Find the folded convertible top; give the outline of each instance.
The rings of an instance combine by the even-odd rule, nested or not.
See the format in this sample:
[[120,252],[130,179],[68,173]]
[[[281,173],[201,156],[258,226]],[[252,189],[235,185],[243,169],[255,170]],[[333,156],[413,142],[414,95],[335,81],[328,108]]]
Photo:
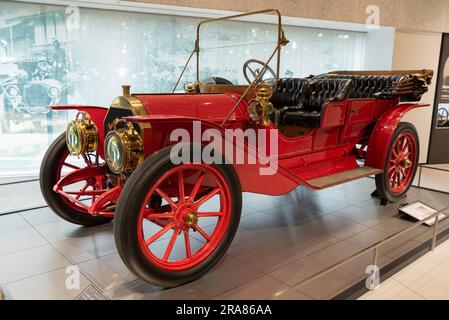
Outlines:
[[434,73],[432,70],[424,70],[408,70],[386,71],[335,71],[315,77],[318,78],[327,78],[350,79],[353,81],[353,88],[351,96],[356,98],[359,93],[368,90],[375,90],[373,97],[381,99],[385,99],[398,98],[402,101],[419,101],[424,93],[426,93],[433,77]]

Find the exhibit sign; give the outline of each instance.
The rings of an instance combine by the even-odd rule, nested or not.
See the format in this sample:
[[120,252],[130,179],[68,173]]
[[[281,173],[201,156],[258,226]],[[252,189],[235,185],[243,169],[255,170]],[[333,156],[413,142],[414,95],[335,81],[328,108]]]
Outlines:
[[[419,221],[422,221],[427,218],[438,212],[439,211],[429,206],[418,201],[408,205],[399,208],[399,211],[406,214]],[[428,226],[432,226],[435,222],[435,218],[431,218],[424,223]],[[444,214],[442,213],[438,215],[438,221],[440,221],[448,217]]]

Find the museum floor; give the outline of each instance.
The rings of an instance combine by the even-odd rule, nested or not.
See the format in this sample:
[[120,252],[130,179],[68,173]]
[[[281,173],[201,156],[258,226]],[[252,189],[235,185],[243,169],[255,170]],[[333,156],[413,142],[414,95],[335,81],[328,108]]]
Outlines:
[[449,278],[447,274],[449,267],[449,241],[446,242],[437,247],[434,252],[430,252],[398,272],[381,284],[378,289],[369,292],[360,297],[359,300],[449,300]]
[[[299,283],[315,273],[343,260],[370,245],[412,225],[412,221],[403,218],[397,211],[398,204],[381,207],[378,200],[369,197],[374,188],[374,180],[368,178],[319,192],[300,187],[289,194],[281,197],[273,197],[250,194],[244,194],[244,209],[238,233],[226,255],[208,274],[198,281],[176,288],[164,290],[142,282],[129,273],[117,254],[112,235],[112,224],[93,228],[83,228],[65,222],[53,215],[47,207],[0,216],[0,279],[15,299],[71,299],[87,297],[109,299],[327,299],[339,297],[366,278],[365,268],[373,262],[371,252],[305,285]],[[391,265],[406,253],[419,247],[431,238],[432,228],[421,226],[381,248],[378,261],[381,267]],[[23,203],[41,204],[38,181],[26,183],[0,186],[0,200],[8,205],[0,211],[5,211],[13,203]],[[421,201],[439,210],[449,206],[449,194],[412,188],[405,202]],[[70,290],[65,287],[66,267],[72,264],[79,266],[81,273],[81,287],[77,290]],[[425,256],[434,255],[449,257],[447,242],[436,251]],[[449,227],[449,218],[440,223],[441,232]],[[386,281],[399,281],[393,277]]]

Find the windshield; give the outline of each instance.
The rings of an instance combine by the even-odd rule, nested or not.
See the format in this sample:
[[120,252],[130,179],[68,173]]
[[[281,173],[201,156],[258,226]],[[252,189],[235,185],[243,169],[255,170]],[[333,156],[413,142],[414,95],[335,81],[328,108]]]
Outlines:
[[[254,79],[275,83],[278,78],[280,53],[280,47],[288,42],[285,38],[281,25],[281,16],[277,10],[270,9],[262,11],[226,17],[204,20],[198,25],[195,47],[186,64],[175,86],[174,91],[178,88],[179,84],[194,81],[199,82],[204,85],[211,84],[224,84],[243,85],[254,84]],[[277,25],[270,21],[266,23],[257,23],[252,21],[261,21],[268,20],[266,13],[275,13],[277,17]],[[196,79],[190,79],[192,65],[196,59]]]
[[[278,34],[278,25],[228,20],[217,21],[206,24],[201,27],[199,46],[200,51],[199,58],[199,81],[208,83],[212,81],[214,77],[222,81],[226,80],[236,85],[248,84],[260,70],[273,53],[277,46]],[[276,69],[277,60],[273,58],[269,64],[270,69],[264,76],[264,80],[276,78]],[[246,76],[243,68],[246,62]],[[227,30],[225,34],[220,30]]]

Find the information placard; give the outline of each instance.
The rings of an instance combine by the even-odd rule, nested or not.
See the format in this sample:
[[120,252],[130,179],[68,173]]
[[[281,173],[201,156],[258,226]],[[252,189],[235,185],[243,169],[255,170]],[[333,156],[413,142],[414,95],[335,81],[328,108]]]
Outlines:
[[[399,211],[410,216],[415,219],[419,221],[423,220],[428,217],[438,212],[439,211],[429,206],[418,201],[413,203],[399,208]],[[425,222],[426,225],[431,226],[435,223],[435,218],[432,218]],[[448,216],[442,213],[439,216],[439,221],[443,220],[444,219]]]

